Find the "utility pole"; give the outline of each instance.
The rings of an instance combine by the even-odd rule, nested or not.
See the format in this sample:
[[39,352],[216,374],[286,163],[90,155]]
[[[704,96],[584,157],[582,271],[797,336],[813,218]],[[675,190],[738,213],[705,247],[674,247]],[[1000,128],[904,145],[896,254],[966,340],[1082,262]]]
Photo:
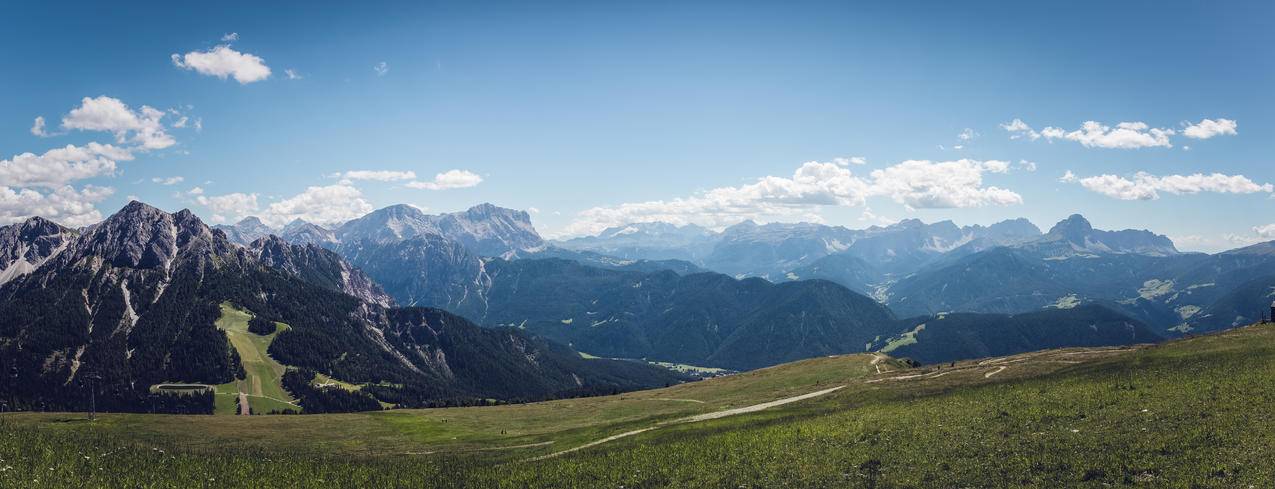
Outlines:
[[19,381],[18,358],[21,356],[22,348],[20,341],[17,345],[16,352],[11,360],[10,379],[10,400],[8,410],[13,412],[17,411],[17,392],[19,385]]
[[96,405],[95,400],[96,388],[96,381],[100,379],[100,378],[96,372],[90,372],[86,377],[89,383],[90,389],[90,404],[89,421],[95,421],[96,417]]

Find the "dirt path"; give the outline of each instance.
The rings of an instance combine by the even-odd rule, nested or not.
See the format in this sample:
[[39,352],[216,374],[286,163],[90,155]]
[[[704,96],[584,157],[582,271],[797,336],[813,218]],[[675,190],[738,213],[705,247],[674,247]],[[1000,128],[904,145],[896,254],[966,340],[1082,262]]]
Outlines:
[[1001,366],[996,369],[996,370],[989,372],[985,374],[985,378],[990,378],[995,375],[1003,371],[1009,367],[1005,366]]
[[530,459],[532,461],[547,459],[610,442],[616,440],[656,429],[662,426],[705,421],[736,415],[755,412],[828,394],[844,388],[844,385],[814,392],[754,405],[721,411],[696,415],[665,422],[652,426],[606,437],[572,448]]
[[248,396],[245,392],[240,392],[238,396],[239,402],[239,415],[250,415],[250,409],[248,400]]
[[705,401],[693,399],[664,398],[648,398],[648,400],[660,401],[679,402],[685,402],[705,404]]

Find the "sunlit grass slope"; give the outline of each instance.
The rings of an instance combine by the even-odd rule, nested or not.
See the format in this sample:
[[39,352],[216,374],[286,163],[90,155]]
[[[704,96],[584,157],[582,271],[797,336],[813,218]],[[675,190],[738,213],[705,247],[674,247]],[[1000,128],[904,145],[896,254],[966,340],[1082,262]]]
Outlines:
[[245,379],[216,386],[216,414],[236,414],[239,392],[247,394],[249,403],[254,413],[265,413],[275,410],[300,410],[294,399],[282,386],[282,377],[287,368],[269,356],[267,350],[277,334],[289,326],[276,322],[277,332],[262,336],[248,331],[248,321],[253,317],[251,313],[237,308],[228,303],[221,305],[221,316],[216,323],[217,328],[222,330],[238,353],[246,373]]
[[[14,467],[0,474],[0,483],[40,479],[33,487],[108,486],[188,487],[206,484],[212,478],[229,485],[340,487],[983,487],[1268,487],[1275,478],[1275,363],[1275,328],[1260,326],[1151,346],[1125,349],[1068,349],[896,371],[897,363],[864,355],[817,359],[711,381],[613,397],[510,406],[342,415],[239,418],[137,415],[109,415],[94,425],[66,421],[69,415],[33,414],[1,417],[0,464]],[[597,439],[675,419],[838,386],[847,386],[827,395],[758,412],[700,422],[676,423],[563,455],[532,461]]]

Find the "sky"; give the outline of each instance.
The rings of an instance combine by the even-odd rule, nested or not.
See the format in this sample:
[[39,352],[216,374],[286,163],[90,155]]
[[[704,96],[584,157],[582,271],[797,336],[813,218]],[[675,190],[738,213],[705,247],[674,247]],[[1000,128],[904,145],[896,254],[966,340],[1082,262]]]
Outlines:
[[719,228],[742,221],[808,221],[859,228],[910,218],[978,225],[1024,216],[1044,229],[1076,212],[1103,229],[1148,229],[1170,236],[1182,250],[1217,251],[1275,238],[1275,94],[1275,3],[1269,2],[545,2],[220,2],[215,6],[185,2],[10,2],[1,7],[0,60],[7,74],[0,78],[0,224],[40,215],[71,226],[91,225],[135,198],[168,210],[189,208],[211,223],[229,223],[252,214],[277,227],[298,218],[330,226],[388,205],[406,203],[434,212],[458,211],[483,202],[527,210],[541,233],[555,238],[589,234],[629,222],[662,221]]

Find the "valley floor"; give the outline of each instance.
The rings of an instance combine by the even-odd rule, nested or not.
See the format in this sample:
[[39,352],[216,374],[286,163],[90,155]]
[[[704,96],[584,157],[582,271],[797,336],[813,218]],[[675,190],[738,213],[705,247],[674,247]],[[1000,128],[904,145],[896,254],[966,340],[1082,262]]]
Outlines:
[[92,424],[73,414],[27,413],[0,415],[0,487],[190,487],[194,486],[331,487],[1044,487],[1128,485],[1150,487],[1270,487],[1275,478],[1275,365],[1275,326],[1262,325],[1151,346],[1056,350],[912,369],[881,355],[851,355],[816,359],[663,389],[612,396],[519,405],[327,415],[229,417],[107,414]]

